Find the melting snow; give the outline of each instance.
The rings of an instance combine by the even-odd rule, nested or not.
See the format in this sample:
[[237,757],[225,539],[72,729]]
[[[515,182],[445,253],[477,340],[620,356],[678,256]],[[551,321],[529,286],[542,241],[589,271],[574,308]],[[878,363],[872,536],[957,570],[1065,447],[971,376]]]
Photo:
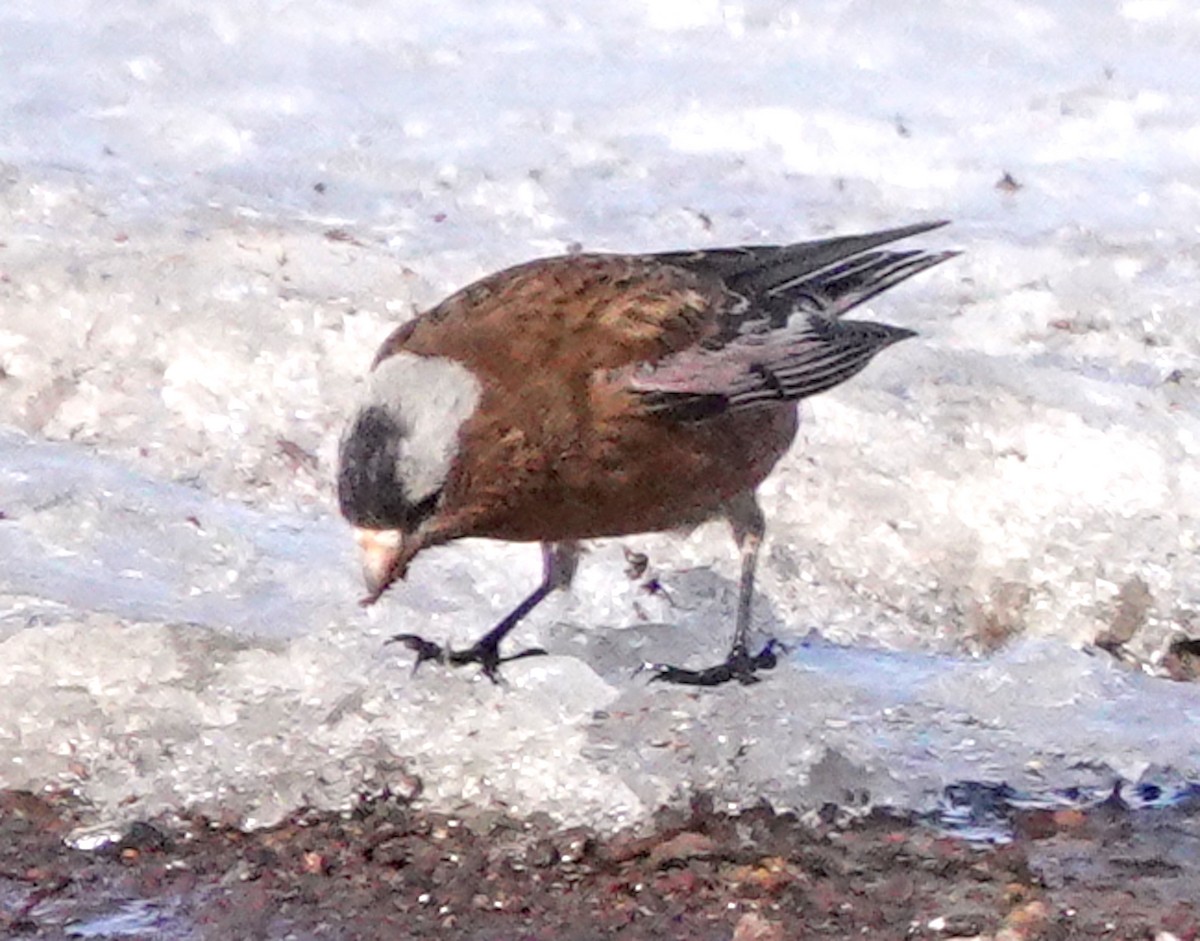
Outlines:
[[[304,804],[335,808],[416,773],[437,806],[496,801],[574,821],[627,822],[692,788],[804,807],[855,796],[927,808],[947,782],[987,778],[1030,789],[1198,774],[1196,688],[1142,676],[1086,648],[1135,586],[1146,588],[1131,651],[1151,664],[1194,619],[1200,491],[1200,335],[1197,330],[1200,94],[1190,68],[1200,23],[1186,5],[1163,3],[828,4],[516,2],[208,4],[11,0],[0,13],[0,425],[0,787],[71,786],[94,804],[98,821],[191,807],[259,824]],[[771,527],[761,574],[760,625],[796,647],[762,685],[695,694],[630,676],[640,660],[712,656],[728,642],[737,559],[722,527],[595,544],[573,591],[548,603],[518,634],[557,656],[511,664],[504,689],[426,668],[415,679],[387,636],[411,628],[463,642],[487,627],[537,581],[536,549],[471,542],[424,555],[382,605],[364,613],[349,535],[331,507],[335,443],[375,348],[395,323],[490,269],[569,248],[648,250],[807,238],[946,216],[956,224],[925,239],[967,254],[877,300],[874,316],[921,331],[850,384],[804,405],[801,438],[763,493]],[[624,547],[647,553],[665,593],[651,594],[624,575]]]

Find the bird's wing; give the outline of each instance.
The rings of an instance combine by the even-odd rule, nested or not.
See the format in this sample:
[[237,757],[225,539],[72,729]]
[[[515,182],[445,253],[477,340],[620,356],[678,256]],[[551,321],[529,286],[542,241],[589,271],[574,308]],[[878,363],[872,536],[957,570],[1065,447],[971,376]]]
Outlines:
[[584,383],[595,370],[609,370],[657,360],[692,347],[718,329],[718,318],[726,299],[726,291],[716,278],[683,266],[662,263],[653,256],[588,254],[540,259],[492,274],[466,287],[422,315],[398,328],[379,350],[375,364],[400,350],[459,359],[477,371],[521,386],[538,376],[574,377]]
[[884,347],[915,334],[910,330],[881,324],[840,319],[847,311],[902,281],[953,256],[955,252],[898,251],[880,250],[881,245],[946,224],[939,221],[869,234],[782,246],[761,246],[651,256],[658,261],[693,272],[703,280],[717,279],[726,291],[712,330],[694,345],[637,368],[628,383],[649,411],[681,420],[698,419],[732,409],[741,409],[802,398],[824,391],[856,374]]

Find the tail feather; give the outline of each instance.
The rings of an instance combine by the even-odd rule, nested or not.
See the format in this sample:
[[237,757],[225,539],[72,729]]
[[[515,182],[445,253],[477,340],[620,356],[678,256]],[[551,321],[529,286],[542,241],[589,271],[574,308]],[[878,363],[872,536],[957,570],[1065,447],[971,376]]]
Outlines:
[[871,253],[816,275],[780,284],[767,292],[773,306],[782,301],[788,304],[795,302],[813,312],[832,318],[839,318],[853,308],[880,294],[901,282],[958,254],[952,250],[932,253],[917,251]]
[[720,279],[730,290],[749,298],[764,295],[779,285],[808,278],[837,263],[863,254],[883,245],[948,225],[948,221],[940,220],[871,233],[784,245],[745,246],[734,248],[662,254],[653,256],[658,261],[710,274]]

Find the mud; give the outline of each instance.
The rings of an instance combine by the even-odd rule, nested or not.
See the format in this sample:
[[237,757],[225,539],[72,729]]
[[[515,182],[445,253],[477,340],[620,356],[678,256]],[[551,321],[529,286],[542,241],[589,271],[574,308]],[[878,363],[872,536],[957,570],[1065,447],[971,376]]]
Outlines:
[[698,799],[687,812],[662,812],[645,832],[606,835],[486,812],[458,818],[423,811],[391,797],[368,801],[348,815],[298,816],[283,827],[248,833],[205,820],[138,823],[116,841],[87,852],[68,845],[78,826],[77,811],[67,799],[9,792],[0,796],[0,935],[13,938],[346,939],[470,939],[474,941],[645,939],[768,941],[789,938],[1031,938],[1196,939],[1200,929],[1200,817],[1194,804],[1143,812],[1115,806],[1017,813],[1011,820],[1013,838],[1005,846],[973,843],[916,820],[877,812],[853,820],[834,808],[805,820],[763,808],[729,816]]

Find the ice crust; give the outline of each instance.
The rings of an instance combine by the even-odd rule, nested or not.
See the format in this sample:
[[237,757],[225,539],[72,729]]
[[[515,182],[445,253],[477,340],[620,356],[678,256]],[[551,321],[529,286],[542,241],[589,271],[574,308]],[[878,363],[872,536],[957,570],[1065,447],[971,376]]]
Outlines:
[[[876,4],[523,2],[208,4],[13,0],[0,15],[0,515],[0,787],[72,787],[93,804],[98,822],[195,809],[239,822],[270,823],[299,806],[346,807],[359,794],[422,779],[424,800],[438,807],[495,806],[617,826],[700,787],[732,800],[808,807],[857,797],[927,807],[945,782],[986,777],[1034,788],[1148,775],[1195,778],[1197,688],[1140,675],[1088,646],[1117,619],[1122,597],[1144,595],[1129,652],[1152,667],[1173,637],[1194,635],[1200,514],[1200,333],[1197,329],[1200,94],[1190,65],[1200,23],[1185,3]],[[797,239],[944,217],[956,222],[922,241],[966,254],[872,302],[870,316],[921,331],[846,386],[804,404],[798,444],[762,490],[770,528],[760,576],[759,628],[802,645],[759,687],[692,694],[630,676],[641,660],[712,658],[728,643],[737,560],[722,526],[595,544],[571,592],[549,601],[519,633],[557,656],[511,664],[505,688],[428,668],[412,679],[406,654],[382,642],[401,629],[466,643],[517,601],[538,579],[536,549],[474,542],[428,553],[379,607],[363,612],[352,545],[330,499],[336,442],[376,346],[397,323],[483,273],[538,255],[585,249],[638,251]],[[647,577],[626,578],[625,548],[650,556]]]
[[354,562],[345,529],[326,515],[261,511],[133,472],[82,447],[0,434],[0,498],[12,517],[0,524],[0,552],[7,560],[0,624],[0,783],[8,787],[67,787],[87,798],[104,826],[139,816],[195,811],[246,825],[268,825],[300,807],[346,808],[363,795],[411,791],[416,778],[429,805],[460,812],[498,807],[609,827],[635,824],[658,806],[704,791],[736,806],[764,799],[784,808],[879,803],[927,809],[945,784],[961,780],[1005,781],[1027,789],[1142,779],[1151,773],[1184,782],[1200,774],[1200,745],[1191,732],[1200,715],[1195,687],[1153,679],[1055,639],[1021,640],[988,660],[838,645],[796,635],[776,607],[763,614],[794,647],[762,684],[699,693],[650,683],[635,671],[645,661],[705,662],[721,654],[732,615],[734,584],[705,567],[661,577],[670,595],[651,595],[624,576],[620,544],[601,545],[588,559],[574,597],[560,596],[519,635],[525,644],[543,643],[553,655],[508,663],[503,686],[429,666],[412,676],[408,656],[382,642],[391,631],[417,628],[465,642],[537,574],[532,550],[470,542],[444,551],[421,579],[370,611],[357,610]]

